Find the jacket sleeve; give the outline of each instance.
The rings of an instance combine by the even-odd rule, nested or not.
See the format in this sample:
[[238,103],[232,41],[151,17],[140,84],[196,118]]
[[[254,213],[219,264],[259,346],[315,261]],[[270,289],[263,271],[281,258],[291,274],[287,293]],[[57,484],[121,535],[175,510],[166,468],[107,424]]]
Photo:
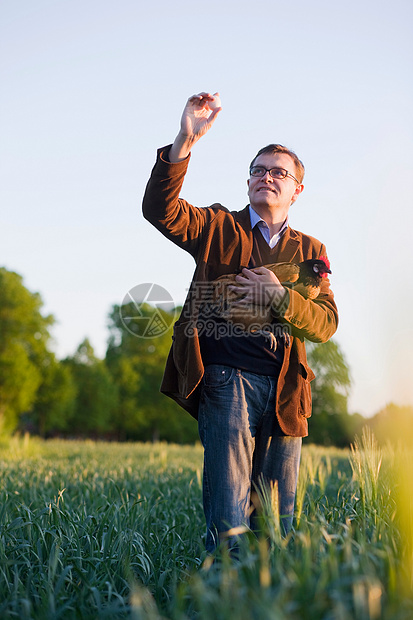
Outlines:
[[183,249],[187,251],[196,259],[198,254],[203,232],[213,215],[211,208],[200,208],[191,205],[179,196],[187,169],[190,157],[180,163],[169,163],[167,156],[170,146],[158,150],[157,159],[146,188],[143,200],[143,216],[165,236]]
[[[338,313],[333,294],[330,288],[330,284],[328,279],[323,279],[321,286],[320,295],[314,300],[306,299],[298,292],[293,289],[286,289],[287,292],[284,299],[274,313],[279,319],[291,325],[293,331],[293,335],[297,336],[301,339],[306,338],[311,341],[319,343],[327,342],[333,336],[337,329],[338,325]],[[318,256],[326,256],[327,254],[325,247],[321,245],[321,250]]]

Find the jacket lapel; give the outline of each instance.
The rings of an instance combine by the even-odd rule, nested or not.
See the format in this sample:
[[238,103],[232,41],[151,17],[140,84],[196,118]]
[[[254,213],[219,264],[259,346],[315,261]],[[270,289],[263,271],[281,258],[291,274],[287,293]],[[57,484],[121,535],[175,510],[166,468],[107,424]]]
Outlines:
[[253,235],[251,227],[251,221],[250,217],[249,206],[240,211],[234,213],[234,217],[237,223],[240,237],[240,270],[247,267],[249,263],[252,252],[253,244]]
[[292,229],[289,226],[286,231],[281,238],[279,242],[279,250],[277,256],[277,262],[293,262],[296,256],[300,249],[300,244],[298,236],[296,232]]

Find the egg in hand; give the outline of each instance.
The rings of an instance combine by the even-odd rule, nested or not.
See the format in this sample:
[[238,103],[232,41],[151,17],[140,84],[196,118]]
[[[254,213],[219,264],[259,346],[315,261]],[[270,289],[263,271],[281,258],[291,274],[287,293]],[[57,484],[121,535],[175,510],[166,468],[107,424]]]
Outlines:
[[221,108],[221,100],[218,92],[215,92],[213,96],[213,100],[209,100],[208,102],[208,106],[211,111],[211,112],[218,108]]

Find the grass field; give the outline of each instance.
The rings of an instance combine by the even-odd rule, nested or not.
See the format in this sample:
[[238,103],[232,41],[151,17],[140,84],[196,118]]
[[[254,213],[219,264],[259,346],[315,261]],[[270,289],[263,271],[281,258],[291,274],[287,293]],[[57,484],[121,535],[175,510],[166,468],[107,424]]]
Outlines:
[[28,437],[4,441],[1,447],[0,558],[0,618],[108,618],[246,620],[382,620],[413,619],[412,569],[413,547],[411,496],[413,478],[411,470],[412,455],[402,450],[381,452],[367,433],[352,452],[304,447],[297,501],[295,530],[286,540],[280,536],[277,520],[271,508],[274,497],[269,496],[263,510],[263,535],[259,538],[248,535],[242,540],[239,561],[231,561],[223,549],[213,564],[203,551],[204,525],[201,500],[202,448],[157,444],[119,444],[53,441],[43,442]]

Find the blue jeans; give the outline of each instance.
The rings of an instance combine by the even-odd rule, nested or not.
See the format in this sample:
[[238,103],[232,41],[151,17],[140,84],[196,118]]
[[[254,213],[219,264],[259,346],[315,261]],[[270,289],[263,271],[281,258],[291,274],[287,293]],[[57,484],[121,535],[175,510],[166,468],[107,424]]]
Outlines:
[[291,530],[302,442],[301,438],[285,436],[279,426],[275,412],[275,395],[277,378],[248,372],[227,366],[213,364],[205,368],[200,401],[198,423],[200,436],[204,449],[203,500],[207,529],[206,549],[210,552],[219,544],[220,534],[241,526],[250,527],[251,501],[251,490],[263,480],[267,483],[277,483],[280,519],[285,533]]

